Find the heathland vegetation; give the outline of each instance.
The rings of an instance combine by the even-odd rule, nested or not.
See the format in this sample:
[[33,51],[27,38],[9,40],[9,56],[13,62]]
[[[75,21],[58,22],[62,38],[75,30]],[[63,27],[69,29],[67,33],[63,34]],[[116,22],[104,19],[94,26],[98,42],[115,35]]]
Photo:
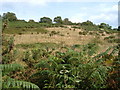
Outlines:
[[89,90],[109,88],[112,89],[120,89],[120,74],[119,76],[120,70],[120,54],[119,49],[120,51],[119,36],[119,29],[115,28],[113,29],[110,25],[105,23],[101,23],[97,25],[92,22],[88,20],[86,22],[78,23],[72,23],[67,17],[63,20],[61,16],[56,16],[53,20],[48,17],[42,17],[39,22],[35,22],[32,18],[28,21],[18,19],[15,13],[8,12],[0,16],[2,23],[1,22],[2,28],[2,61],[0,65],[0,69],[2,70],[2,85],[3,89],[9,88],[14,89],[42,89],[56,89],[54,90],[61,89],[84,90],[88,89]]

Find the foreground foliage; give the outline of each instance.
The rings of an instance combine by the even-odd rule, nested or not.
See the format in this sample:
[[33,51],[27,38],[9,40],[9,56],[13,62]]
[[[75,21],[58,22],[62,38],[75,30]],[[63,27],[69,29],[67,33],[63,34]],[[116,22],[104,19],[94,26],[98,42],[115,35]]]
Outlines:
[[[42,60],[35,65],[35,67],[37,70],[37,72],[33,74],[30,78],[35,83],[41,87],[42,84],[39,84],[39,82],[43,83],[44,82],[43,88],[71,88],[84,89],[88,89],[99,88],[97,89],[104,88],[108,88],[109,86],[107,82],[108,78],[111,78],[110,72],[111,73],[116,71],[114,67],[116,65],[113,63],[119,62],[115,60],[117,60],[118,56],[114,56],[118,51],[119,50],[117,46],[108,48],[106,51],[97,55],[96,56],[96,52],[97,46],[94,44],[87,44],[89,45],[81,46],[81,50],[79,51],[78,52],[73,49],[68,48],[64,47],[68,50],[65,52],[56,52],[55,55],[48,55],[47,58],[48,59]],[[117,76],[117,73],[113,73],[116,74]],[[117,88],[117,86],[116,87],[113,88]],[[111,51],[112,49],[112,53]],[[116,83],[117,84],[117,80]]]
[[[3,64],[0,64],[0,68],[2,72],[2,88],[5,88],[3,89],[7,88],[11,89],[9,88],[13,89],[12,88],[18,89],[16,88],[20,88],[23,89],[21,88],[26,89],[24,88],[28,89],[27,88],[35,89],[39,89],[40,88],[36,85],[32,83],[24,81],[14,79],[10,77],[10,73],[13,72],[15,73],[16,71],[23,70],[23,66],[22,66],[19,64],[13,63],[15,64],[7,64],[5,63],[10,63],[11,60],[8,59],[11,59],[9,58],[14,56],[15,55],[11,54],[11,51],[12,53],[14,42],[13,44],[14,40],[15,39],[11,38],[7,40],[4,38],[3,41],[4,41],[3,44],[3,48],[2,52],[3,58]],[[9,55],[9,56],[11,57],[7,57],[5,57]],[[10,56],[11,55],[13,55],[13,56]]]
[[[3,50],[2,54],[4,59],[3,60],[4,65],[0,65],[0,67],[2,70],[3,74],[2,79],[3,77],[3,88],[42,88],[40,89],[47,88],[58,88],[63,89],[67,88],[82,89],[91,89],[89,90],[96,89],[111,88],[115,89],[119,89],[120,77],[118,73],[120,72],[119,69],[120,65],[119,54],[120,45],[113,46],[108,48],[105,52],[99,53],[99,55],[97,51],[99,47],[98,44],[92,43],[90,43],[86,45],[74,45],[70,47],[67,46],[61,47],[57,51],[55,48],[47,47],[35,47],[26,50],[27,46],[23,52],[23,57],[19,59],[27,64],[26,69],[25,71],[22,66],[18,64],[11,64],[13,63],[11,62],[16,60],[15,55],[20,53],[14,53],[14,46],[13,41],[15,41],[11,38],[5,41],[8,43],[3,42]],[[21,74],[22,75],[22,79],[17,80],[12,78],[14,75],[16,79],[16,73],[18,74],[17,78],[21,78]],[[5,44],[6,45],[8,46],[6,48]],[[22,81],[22,80],[26,80],[27,81]],[[10,58],[11,56],[11,60],[9,60]],[[9,57],[5,56],[8,55]]]

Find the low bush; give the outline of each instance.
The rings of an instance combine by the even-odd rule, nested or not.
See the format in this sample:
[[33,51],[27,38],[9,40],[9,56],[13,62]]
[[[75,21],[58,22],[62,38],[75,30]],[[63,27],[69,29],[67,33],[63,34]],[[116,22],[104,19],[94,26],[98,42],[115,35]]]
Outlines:
[[79,32],[79,35],[87,35],[88,31],[82,31],[84,32]]
[[107,36],[109,37],[105,37],[104,40],[112,39],[116,37],[114,36]]

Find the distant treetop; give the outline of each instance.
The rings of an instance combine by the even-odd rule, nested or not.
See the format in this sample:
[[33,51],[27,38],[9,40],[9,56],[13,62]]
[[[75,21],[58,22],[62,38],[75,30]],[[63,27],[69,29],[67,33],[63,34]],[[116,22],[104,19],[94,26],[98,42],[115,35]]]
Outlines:
[[48,17],[43,17],[41,18],[40,19],[40,23],[46,23],[51,24],[52,23],[52,19],[51,19]]
[[6,12],[8,13],[3,13],[3,17],[2,15],[3,21],[5,20],[12,21],[16,21],[17,19],[16,14],[11,12]]

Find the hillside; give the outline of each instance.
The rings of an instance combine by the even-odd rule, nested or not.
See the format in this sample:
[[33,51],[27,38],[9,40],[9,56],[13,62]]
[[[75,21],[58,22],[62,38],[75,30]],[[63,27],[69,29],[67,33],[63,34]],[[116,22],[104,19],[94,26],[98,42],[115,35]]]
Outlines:
[[119,52],[120,48],[119,43],[119,31],[115,29],[111,29],[111,27],[107,24],[103,23],[99,25],[94,25],[91,21],[87,21],[82,23],[72,23],[68,24],[60,23],[49,23],[33,22],[33,19],[29,22],[22,20],[18,20],[14,21],[7,21],[7,25],[5,22],[3,23],[2,44],[2,64],[0,65],[2,72],[3,88],[36,89],[74,89],[80,89],[84,90],[89,89],[103,89],[110,88],[115,90],[119,89],[119,81],[120,83],[119,74]]
[[[116,45],[118,41],[118,34],[117,32],[109,33],[105,31],[100,30],[92,31],[76,28],[74,26],[70,25],[65,25],[62,27],[50,27],[42,29],[37,28],[33,28],[27,29],[26,28],[20,29],[17,30],[13,28],[13,30],[9,29],[9,28],[4,31],[8,35],[13,35],[15,40],[14,44],[16,45],[19,44],[26,44],[43,43],[54,43],[59,44],[66,45],[70,46],[78,44],[79,45],[84,45],[90,43],[95,43],[99,44],[99,45],[104,51],[107,47],[111,46]],[[7,33],[10,32],[11,34]]]

